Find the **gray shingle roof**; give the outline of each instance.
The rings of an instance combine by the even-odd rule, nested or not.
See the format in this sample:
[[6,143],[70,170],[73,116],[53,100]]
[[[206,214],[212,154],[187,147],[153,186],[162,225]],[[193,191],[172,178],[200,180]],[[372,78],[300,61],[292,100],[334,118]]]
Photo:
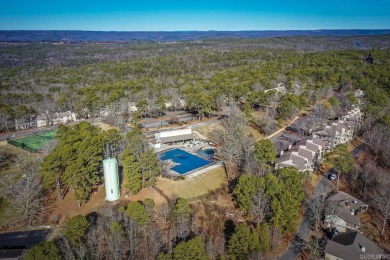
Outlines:
[[368,205],[348,194],[340,191],[333,195],[330,199],[331,206],[336,207],[337,216],[342,219],[347,223],[357,225],[361,224],[360,223],[360,217],[357,215],[353,215],[351,214],[352,210],[354,212],[360,208]]
[[[383,250],[379,248],[376,244],[358,232],[349,232],[347,233],[342,233],[337,235],[331,240],[329,240],[324,251],[327,254],[329,254],[345,260],[350,260],[363,259],[364,254],[373,254],[378,255],[383,253]],[[380,259],[379,257],[374,259]]]

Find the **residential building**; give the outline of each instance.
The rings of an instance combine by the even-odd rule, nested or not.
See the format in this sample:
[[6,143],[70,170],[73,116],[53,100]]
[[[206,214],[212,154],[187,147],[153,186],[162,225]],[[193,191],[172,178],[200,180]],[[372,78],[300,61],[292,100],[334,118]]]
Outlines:
[[326,143],[325,150],[329,150],[330,151],[334,149],[334,147],[340,144],[344,144],[352,140],[353,136],[353,122],[349,121],[337,120],[339,121],[334,122],[330,125],[328,125],[318,128],[313,134],[320,138],[322,140]]
[[64,112],[56,113],[56,117],[53,117],[53,121],[57,123],[55,124],[66,124],[67,122],[76,121],[77,121],[75,113],[70,111],[68,111]]
[[322,157],[325,146],[325,142],[315,136],[303,139],[294,146],[286,152],[280,151],[280,156],[277,160],[276,165],[276,169],[288,167],[293,167],[300,171],[309,171],[309,172],[313,171],[316,164]]
[[327,242],[326,247],[324,251],[326,260],[345,260],[368,259],[381,259],[381,255],[383,254],[383,250],[378,247],[375,243],[367,238],[359,232],[349,232],[347,233],[342,233],[337,235]]
[[364,116],[363,112],[362,112],[358,106],[353,106],[353,108],[346,113],[340,118],[344,121],[347,121],[351,123],[353,135],[354,134],[361,128],[363,122]]
[[325,224],[330,228],[334,228],[340,232],[345,232],[349,230],[357,230],[360,226],[360,218],[359,213],[367,211],[368,205],[363,202],[344,192],[339,191],[329,198],[327,208],[325,212]]
[[39,128],[46,126],[47,126],[48,122],[48,120],[46,116],[44,115],[38,115],[36,118],[36,127]]

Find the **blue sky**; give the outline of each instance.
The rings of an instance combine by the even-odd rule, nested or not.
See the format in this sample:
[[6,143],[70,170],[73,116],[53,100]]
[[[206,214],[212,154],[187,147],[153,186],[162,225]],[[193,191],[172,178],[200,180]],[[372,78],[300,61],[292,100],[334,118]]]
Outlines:
[[0,30],[92,30],[115,31],[160,31],[205,30],[299,30],[322,29],[390,29],[390,0],[369,1],[331,0],[286,0],[230,1],[210,0],[186,1],[166,0],[162,1],[150,0],[137,1],[69,0],[0,0]]

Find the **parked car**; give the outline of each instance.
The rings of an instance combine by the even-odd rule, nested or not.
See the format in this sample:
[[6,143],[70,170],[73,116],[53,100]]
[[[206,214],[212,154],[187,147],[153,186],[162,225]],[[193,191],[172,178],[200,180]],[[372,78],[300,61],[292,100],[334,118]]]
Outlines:
[[335,173],[330,173],[328,176],[329,180],[333,181],[334,180],[337,178],[337,174]]

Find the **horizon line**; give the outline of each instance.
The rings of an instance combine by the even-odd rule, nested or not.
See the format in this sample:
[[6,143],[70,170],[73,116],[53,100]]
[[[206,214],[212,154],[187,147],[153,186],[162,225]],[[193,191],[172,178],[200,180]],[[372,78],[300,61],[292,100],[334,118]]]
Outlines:
[[373,31],[390,30],[390,28],[382,29],[384,28],[372,29],[361,28],[357,29],[353,29],[273,29],[257,30],[253,30],[249,29],[249,30],[244,29],[240,30],[211,30],[213,29],[207,30],[190,30],[192,29],[186,30],[133,30],[129,31],[121,30],[86,30],[80,29],[82,30],[76,29],[0,29],[0,31],[67,31],[90,32],[258,32],[281,31],[279,32],[288,31],[360,31],[364,30],[369,31]]

